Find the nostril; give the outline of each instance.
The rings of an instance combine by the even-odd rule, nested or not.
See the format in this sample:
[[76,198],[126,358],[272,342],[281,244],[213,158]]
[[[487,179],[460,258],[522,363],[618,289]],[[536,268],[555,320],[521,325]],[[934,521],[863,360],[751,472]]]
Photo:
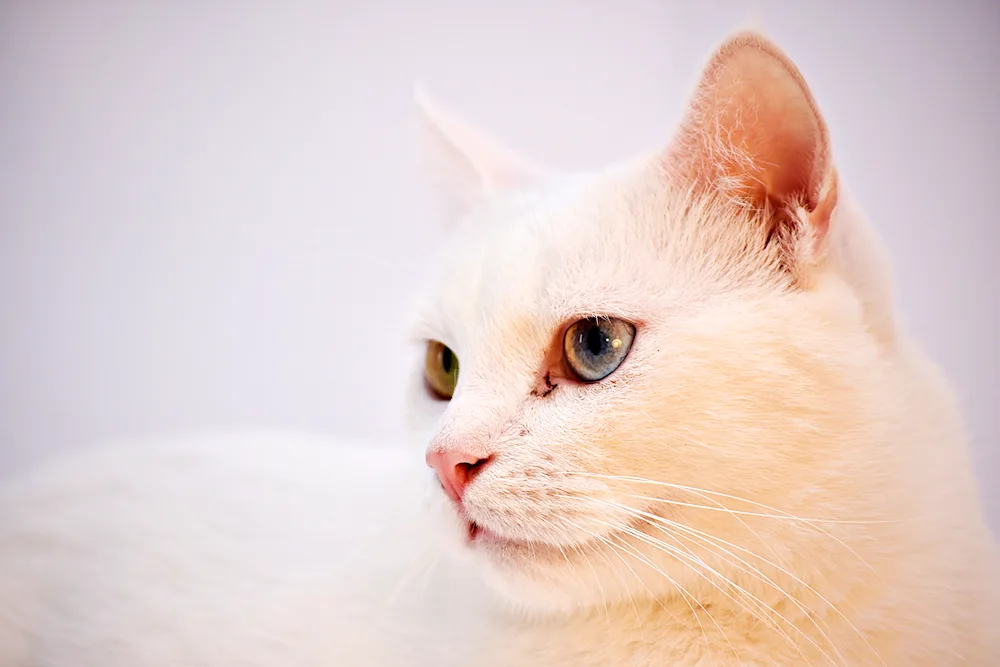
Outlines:
[[490,456],[483,459],[479,459],[473,462],[461,462],[456,465],[456,476],[461,482],[461,486],[463,487],[472,482],[475,477],[491,462],[493,457]]
[[492,461],[492,456],[482,458],[460,451],[432,450],[427,453],[426,459],[429,466],[435,470],[443,488],[449,497],[456,502],[461,502],[466,486]]

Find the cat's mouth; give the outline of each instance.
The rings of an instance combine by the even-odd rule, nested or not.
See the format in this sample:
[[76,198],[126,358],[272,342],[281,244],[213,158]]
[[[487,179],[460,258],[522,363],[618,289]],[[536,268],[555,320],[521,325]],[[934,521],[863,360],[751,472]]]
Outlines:
[[[589,538],[576,542],[553,542],[543,537],[535,537],[509,536],[510,530],[498,530],[477,518],[473,518],[473,513],[463,503],[451,501],[447,504],[464,547],[502,557],[528,557],[545,560],[551,557],[559,557],[565,559],[564,549],[577,549],[590,545],[607,544],[609,536],[619,536],[633,534],[637,531],[645,532],[643,521],[637,520],[624,523],[618,528],[606,534],[589,533]],[[515,532],[523,532],[515,528]]]
[[472,520],[468,520],[466,527],[466,544],[470,546],[477,545],[488,547],[514,549],[528,549],[535,550],[549,546],[545,544],[528,540],[511,539],[498,534]]
[[463,506],[456,506],[455,508],[461,525],[465,546],[471,548],[478,548],[507,551],[530,551],[535,554],[548,548],[555,548],[545,542],[507,537],[498,533],[486,526],[469,517]]
[[[561,548],[558,544],[541,539],[508,537],[471,518],[462,506],[453,506],[456,511],[464,546],[474,550],[481,550],[496,556],[513,556],[522,557],[529,556],[533,559],[546,559],[554,557],[564,558]],[[562,548],[577,548],[590,542],[582,542],[574,545],[563,544]]]
[[518,540],[505,537],[497,533],[469,518],[464,511],[459,510],[460,520],[464,522],[465,526],[465,537],[466,545],[471,546],[476,545],[502,547],[516,548],[520,547],[529,548],[536,544],[526,540]]
[[474,521],[467,521],[467,539],[468,543],[473,543],[477,541],[489,540],[494,541],[498,538],[495,534],[482,527]]

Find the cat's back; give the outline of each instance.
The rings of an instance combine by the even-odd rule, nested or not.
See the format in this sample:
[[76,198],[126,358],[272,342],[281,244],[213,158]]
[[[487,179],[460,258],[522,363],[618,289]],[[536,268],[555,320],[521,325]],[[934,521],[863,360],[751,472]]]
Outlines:
[[[404,664],[448,664],[427,654],[434,646],[424,636],[429,626],[442,624],[450,606],[428,598],[435,557],[422,519],[422,488],[413,455],[400,449],[293,436],[220,436],[157,442],[85,452],[6,484],[0,495],[0,665],[191,665]],[[417,627],[403,622],[407,618],[424,618],[428,624]]]

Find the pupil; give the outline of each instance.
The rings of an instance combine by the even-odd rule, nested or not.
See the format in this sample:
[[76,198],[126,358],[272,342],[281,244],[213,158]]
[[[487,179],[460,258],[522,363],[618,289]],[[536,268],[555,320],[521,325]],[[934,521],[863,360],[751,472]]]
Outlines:
[[594,326],[587,331],[585,342],[587,350],[594,356],[599,356],[606,351],[608,341],[606,336],[599,326]]
[[442,351],[441,360],[443,370],[447,373],[451,373],[453,365],[454,360],[452,351],[448,347],[444,347]]

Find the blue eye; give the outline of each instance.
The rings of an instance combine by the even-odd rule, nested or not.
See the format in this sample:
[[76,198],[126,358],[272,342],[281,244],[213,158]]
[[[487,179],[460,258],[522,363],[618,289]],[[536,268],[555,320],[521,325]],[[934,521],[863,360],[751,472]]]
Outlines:
[[596,382],[608,376],[619,367],[627,355],[635,335],[635,326],[623,320],[604,318],[591,318],[578,321],[571,325],[566,333],[564,341],[564,353],[566,362],[569,368],[582,382]]

